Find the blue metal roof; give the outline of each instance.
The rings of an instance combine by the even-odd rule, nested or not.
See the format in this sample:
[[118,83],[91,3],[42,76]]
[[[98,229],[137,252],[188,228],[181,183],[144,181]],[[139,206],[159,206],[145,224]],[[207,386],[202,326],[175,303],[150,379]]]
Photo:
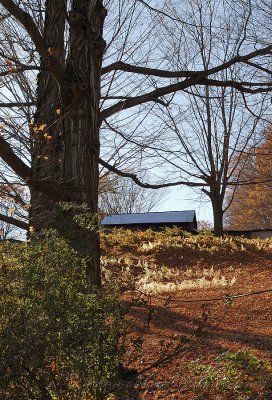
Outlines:
[[116,214],[109,216],[104,217],[102,221],[102,225],[121,225],[144,224],[175,223],[189,223],[194,221],[195,217],[195,210],[190,210],[188,211],[181,211],[159,212],[140,213],[126,214]]

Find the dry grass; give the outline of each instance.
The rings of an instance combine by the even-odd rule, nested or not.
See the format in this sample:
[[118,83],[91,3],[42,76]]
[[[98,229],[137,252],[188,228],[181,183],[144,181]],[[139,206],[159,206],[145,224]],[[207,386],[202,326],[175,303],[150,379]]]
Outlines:
[[198,251],[202,251],[210,253],[216,253],[224,251],[234,252],[241,251],[251,251],[272,250],[272,240],[270,239],[265,240],[259,239],[248,239],[241,237],[234,237],[228,236],[221,238],[217,238],[210,235],[191,235],[187,232],[185,232],[175,226],[174,228],[167,228],[163,231],[157,232],[151,230],[141,231],[135,231],[119,229],[114,229],[110,232],[106,233],[102,233],[102,246],[105,250],[108,248],[113,248],[118,252],[122,251],[128,248],[141,253],[147,253],[166,248],[170,249],[170,248],[193,249]]
[[[230,279],[228,279],[222,274],[220,270],[216,270],[212,267],[209,269],[205,269],[200,273],[201,277],[196,277],[193,279],[184,279],[180,280],[179,274],[170,273],[169,276],[168,274],[170,282],[162,282],[165,278],[165,274],[158,274],[156,270],[152,269],[148,269],[145,274],[136,282],[136,288],[148,294],[152,294],[167,293],[172,292],[181,291],[185,289],[198,289],[216,287],[230,287],[234,285],[236,281],[235,275]],[[183,273],[184,276],[189,275],[192,271],[190,268]]]
[[237,237],[216,238],[210,235],[192,235],[177,228],[168,228],[157,233],[151,230],[143,231],[135,231],[116,229],[106,234],[102,232],[102,248],[103,252],[101,260],[104,281],[115,281],[122,289],[137,289],[149,293],[166,293],[196,288],[231,287],[235,284],[241,271],[237,265],[234,269],[227,260],[227,267],[225,259],[238,257],[250,258],[252,253],[261,253],[272,249],[272,240],[248,239]]
[[[128,316],[127,349],[125,365],[140,371],[177,347],[180,353],[168,362],[141,375],[136,381],[122,387],[112,398],[120,400],[152,400],[157,399],[180,400],[265,400],[272,399],[272,375],[271,364],[266,364],[265,360],[271,361],[271,293],[228,300],[233,294],[260,291],[271,288],[272,240],[248,239],[237,237],[214,238],[210,235],[191,236],[176,228],[158,232],[149,231],[139,232],[116,230],[102,235],[102,262],[104,279],[117,282],[125,291],[122,296],[130,306]],[[134,289],[150,294],[144,296]]]

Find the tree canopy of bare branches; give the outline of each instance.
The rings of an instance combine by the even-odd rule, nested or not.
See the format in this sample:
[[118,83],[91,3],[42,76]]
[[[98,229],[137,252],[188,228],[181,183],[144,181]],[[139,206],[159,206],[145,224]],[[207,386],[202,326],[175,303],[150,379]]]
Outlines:
[[[169,0],[163,2],[136,0],[31,0],[0,0],[1,77],[0,114],[1,129],[0,144],[0,157],[3,163],[1,178],[5,183],[15,182],[30,187],[31,201],[30,223],[36,231],[52,225],[73,234],[70,240],[87,260],[87,280],[100,286],[99,240],[96,228],[87,231],[79,225],[75,229],[73,212],[66,218],[74,224],[63,229],[64,220],[58,217],[58,202],[71,202],[79,205],[86,204],[89,214],[96,218],[98,199],[99,163],[113,172],[129,177],[142,186],[155,188],[181,184],[207,187],[207,183],[196,179],[192,182],[182,172],[172,180],[166,168],[163,173],[156,168],[164,166],[164,161],[157,161],[162,142],[169,140],[169,134],[161,124],[161,115],[171,110],[171,105],[181,104],[186,96],[214,88],[239,93],[246,108],[271,92],[271,57],[272,45],[268,42],[269,10],[264,0],[239,0],[239,6],[226,2],[192,0],[188,2]],[[154,168],[154,176],[151,182],[145,182],[145,171]]]

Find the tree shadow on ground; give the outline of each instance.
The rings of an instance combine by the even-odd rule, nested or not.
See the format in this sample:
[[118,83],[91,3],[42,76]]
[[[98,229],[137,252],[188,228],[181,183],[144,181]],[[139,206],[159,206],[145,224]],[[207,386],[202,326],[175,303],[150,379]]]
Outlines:
[[[215,307],[202,303],[204,304],[182,306],[178,309],[171,309],[170,307],[154,306],[150,322],[150,309],[147,307],[141,307],[135,308],[129,321],[129,330],[139,335],[144,335],[162,340],[170,340],[178,336],[178,340],[186,342],[191,338],[198,338],[202,343],[205,336],[205,346],[208,350],[225,352],[234,345],[242,347],[249,347],[255,350],[267,352],[271,351],[272,345],[272,337],[269,332],[271,309],[268,303],[266,308],[256,310],[247,304],[242,307],[236,307],[225,304]],[[262,317],[259,322],[256,316],[257,312]]]
[[[216,302],[190,303],[179,304],[171,303],[165,306],[164,302],[157,299],[165,296],[154,296],[151,303],[139,303],[131,302],[131,307],[127,316],[128,322],[128,336],[144,339],[141,351],[143,363],[137,362],[133,364],[142,375],[143,387],[151,393],[156,393],[158,383],[175,390],[179,377],[180,366],[187,361],[192,361],[198,358],[202,358],[208,362],[211,357],[220,355],[229,351],[235,352],[239,350],[251,350],[256,351],[266,358],[268,357],[272,347],[272,338],[269,331],[271,324],[271,292],[257,296],[252,296],[229,302],[225,300]],[[170,355],[174,348],[173,357],[168,359],[149,371],[142,372],[160,359],[162,354]],[[131,400],[142,398],[138,390],[139,381],[136,379],[131,389],[135,391],[135,397],[121,397],[122,399]]]

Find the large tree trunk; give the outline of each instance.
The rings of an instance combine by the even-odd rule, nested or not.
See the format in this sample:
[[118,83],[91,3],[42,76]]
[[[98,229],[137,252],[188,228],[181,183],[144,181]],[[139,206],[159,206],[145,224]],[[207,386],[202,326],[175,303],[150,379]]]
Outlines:
[[[37,83],[37,110],[34,116],[34,122],[32,128],[32,168],[33,172],[45,180],[50,180],[57,183],[61,182],[63,173],[62,161],[64,148],[63,146],[61,122],[56,111],[58,109],[59,97],[59,85],[51,73],[46,71],[39,72]],[[63,1],[57,2],[53,0],[47,0],[46,5],[45,24],[44,22],[43,36],[48,48],[52,49],[59,63],[63,66],[65,61],[63,40],[64,38],[65,14],[66,7]],[[34,226],[36,231],[40,231],[43,228],[50,226],[52,213],[55,207],[55,202],[48,196],[32,188],[30,222]],[[41,59],[41,67],[46,66],[46,62]]]
[[[33,133],[38,135],[34,143],[32,169],[45,179],[54,180],[63,184],[67,192],[77,192],[77,204],[60,212],[56,202],[46,196],[35,191],[32,194],[32,203],[31,222],[37,231],[45,227],[53,226],[69,237],[72,245],[87,261],[87,279],[89,284],[101,285],[98,223],[97,212],[98,192],[99,124],[100,78],[101,65],[105,44],[102,36],[104,19],[107,14],[101,0],[73,0],[68,18],[70,30],[68,41],[68,58],[64,60],[64,26],[66,11],[65,1],[46,0],[46,15],[44,35],[49,51],[49,58],[51,51],[65,70],[62,83],[58,84],[50,74],[46,72],[41,73],[38,80],[38,106]],[[84,213],[89,219],[87,227],[82,225],[76,215]]]
[[214,236],[219,237],[224,235],[223,220],[223,216],[224,212],[223,211],[223,207],[221,199],[216,197],[211,199],[212,203],[213,212],[214,228]]

